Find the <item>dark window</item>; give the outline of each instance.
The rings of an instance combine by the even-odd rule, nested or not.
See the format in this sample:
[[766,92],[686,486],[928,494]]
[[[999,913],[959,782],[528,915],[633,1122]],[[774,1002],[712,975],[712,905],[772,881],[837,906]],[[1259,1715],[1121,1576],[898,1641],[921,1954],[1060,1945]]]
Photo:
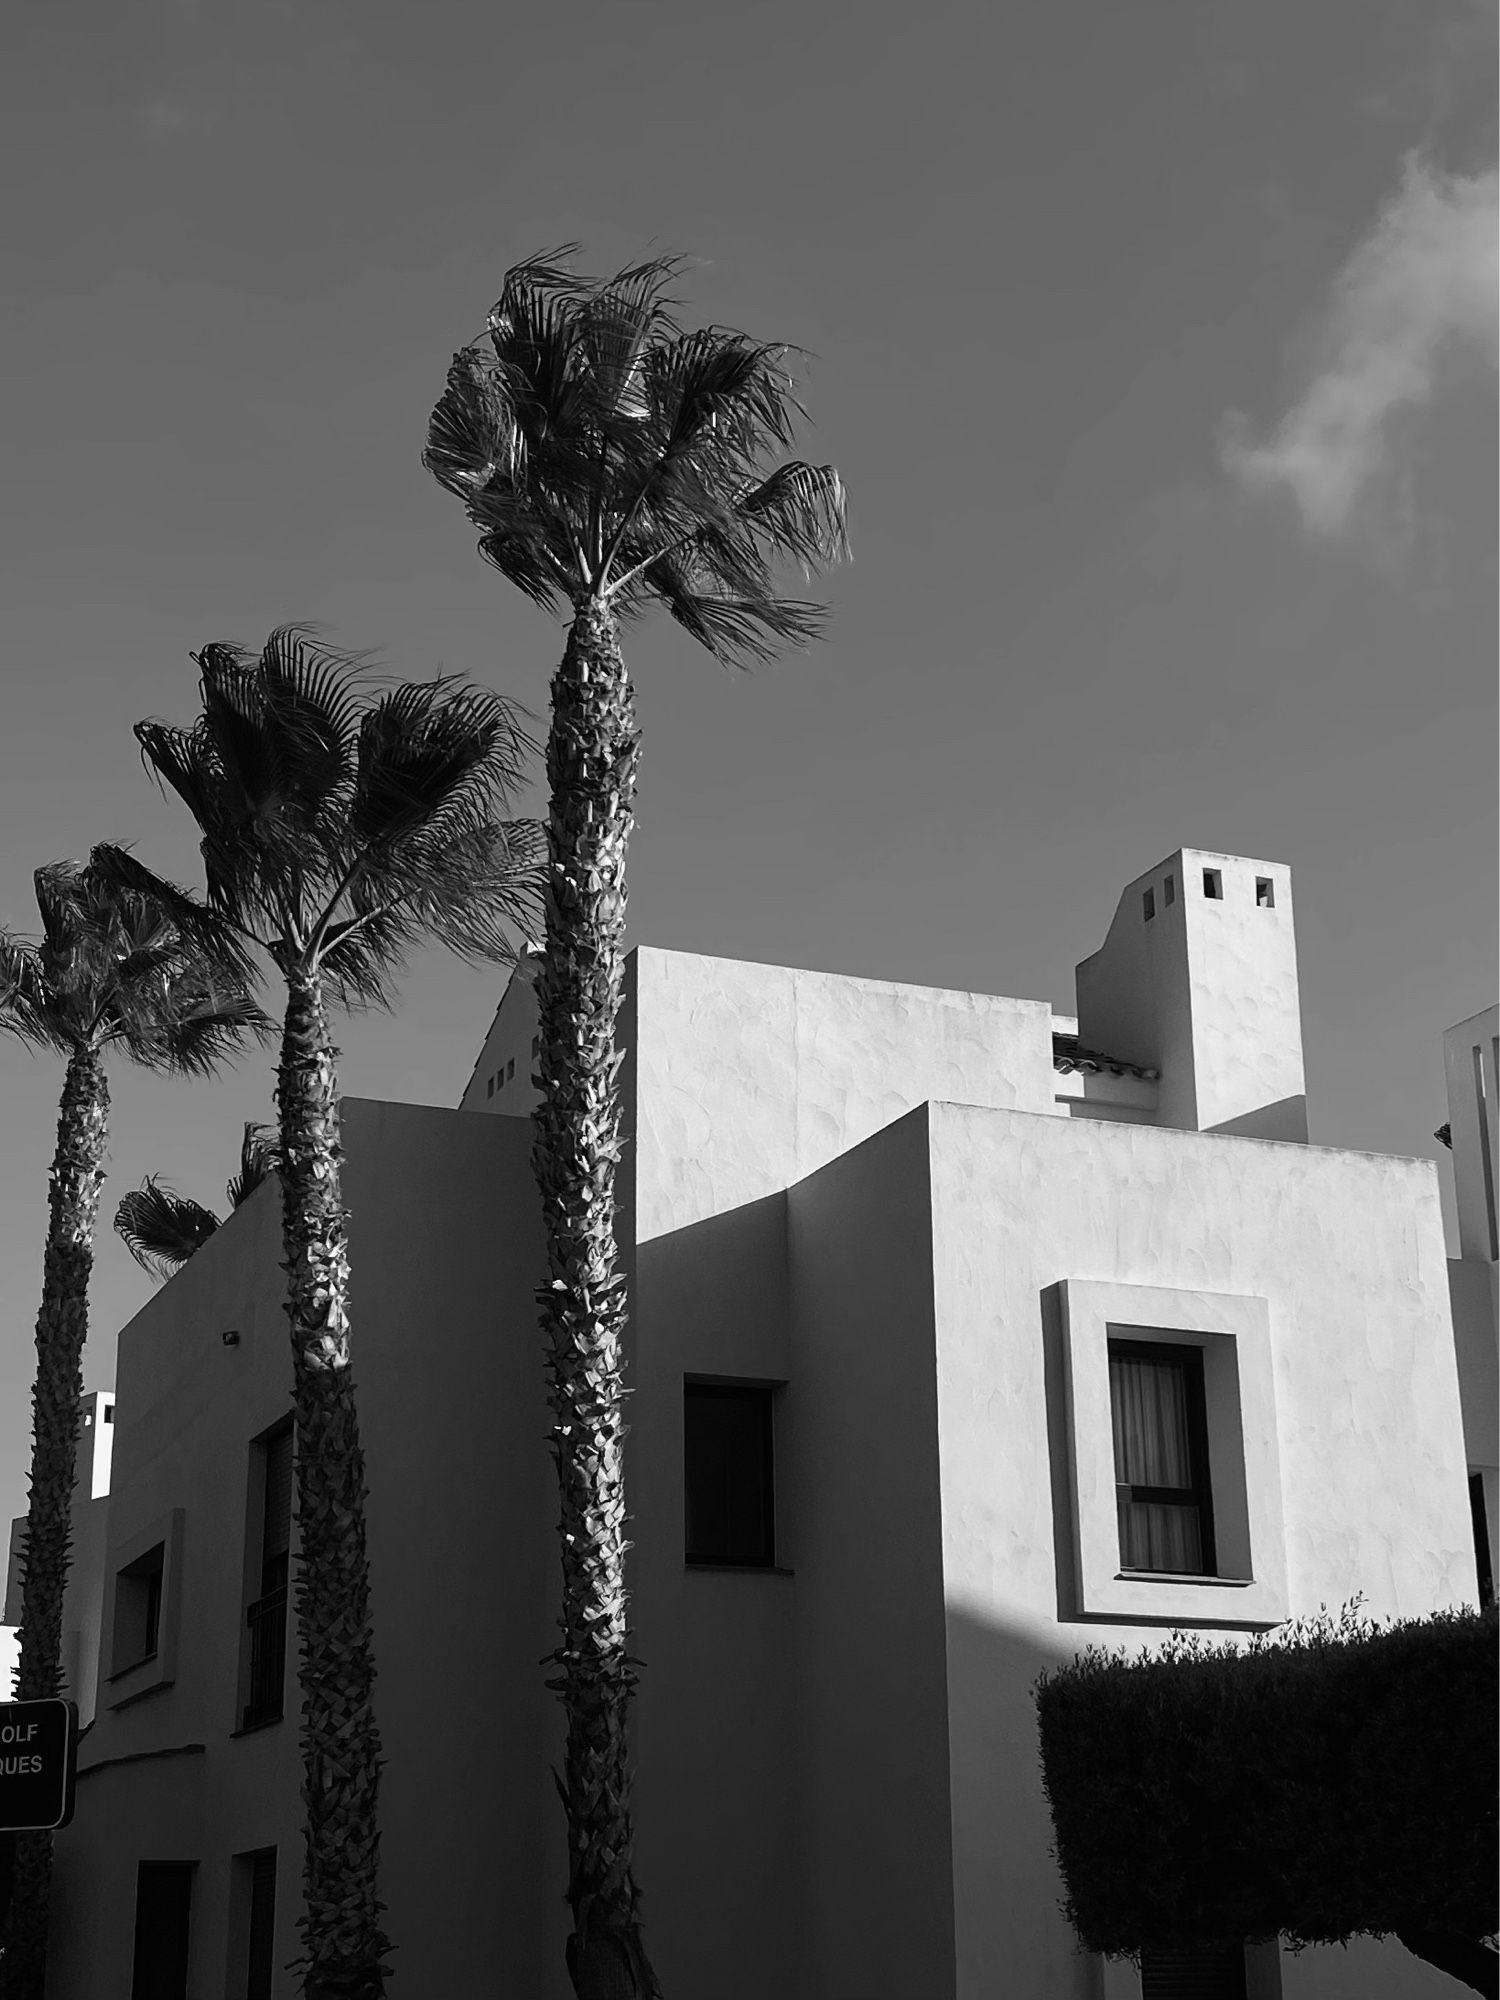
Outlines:
[[1482,1473],[1470,1473],[1468,1481],[1480,1607],[1487,1608],[1495,1603],[1493,1567]]
[[495,1090],[495,1078],[493,1075],[487,1079],[487,1097],[493,1097]]
[[1261,878],[1257,877],[1255,885],[1257,906],[1264,908],[1273,908],[1275,904],[1274,883],[1270,878]]
[[273,1990],[276,1877],[277,1850],[273,1847],[246,1855],[243,1859],[248,1877],[248,1907],[245,1937],[246,1945],[244,2000],[271,2000]]
[[103,1412],[103,1422],[112,1424],[114,1421],[115,1413],[113,1405],[107,1405]]
[[1110,1339],[1108,1347],[1120,1558],[1123,1571],[1212,1575],[1216,1568],[1209,1486],[1202,1356],[1198,1347]]
[[1203,872],[1203,891],[1205,898],[1212,900],[1222,900],[1222,880],[1221,871],[1206,868]]
[[293,1432],[288,1422],[257,1443],[262,1495],[259,1524],[259,1593],[247,1606],[246,1621],[249,1633],[249,1676],[241,1727],[249,1728],[280,1719],[283,1713],[293,1474]]
[[507,1083],[514,1078],[515,1072],[515,1058],[510,1058],[506,1066],[505,1079]]
[[772,1387],[688,1382],[684,1385],[684,1441],[686,1536],[685,1553],[688,1563],[757,1567],[774,1566],[773,1452]]
[[1175,876],[1169,872],[1164,878],[1164,898],[1166,906],[1172,906],[1175,902]]
[[1142,901],[1144,918],[1148,921],[1153,919],[1155,915],[1155,900],[1153,890],[1147,889],[1143,894]]
[[113,1643],[113,1672],[117,1674],[156,1655],[159,1643],[165,1549],[165,1543],[156,1545],[120,1571],[117,1578]]
[[1246,2000],[1244,1946],[1235,1945],[1214,1950],[1196,1950],[1142,1953],[1141,1982],[1142,2000]]
[[539,1036],[533,1036],[531,1044],[531,1054],[533,1058],[539,1057],[540,1052],[541,1042]]
[[195,1865],[190,1862],[140,1862],[138,1872],[131,2000],[187,2000],[192,1885]]

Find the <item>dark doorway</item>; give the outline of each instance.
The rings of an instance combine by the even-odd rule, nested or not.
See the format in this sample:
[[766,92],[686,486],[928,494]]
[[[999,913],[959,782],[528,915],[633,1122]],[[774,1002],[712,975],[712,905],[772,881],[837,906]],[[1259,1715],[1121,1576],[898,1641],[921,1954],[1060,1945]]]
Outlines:
[[186,1862],[143,1862],[139,1863],[131,2000],[187,2000],[192,1885],[195,1863]]

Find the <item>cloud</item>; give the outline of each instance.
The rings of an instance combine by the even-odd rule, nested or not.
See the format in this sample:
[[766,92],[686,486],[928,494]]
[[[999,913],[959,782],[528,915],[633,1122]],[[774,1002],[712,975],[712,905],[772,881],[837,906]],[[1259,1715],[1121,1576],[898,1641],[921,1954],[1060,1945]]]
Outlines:
[[1398,414],[1431,401],[1444,357],[1459,351],[1477,355],[1494,367],[1497,353],[1497,175],[1493,169],[1469,175],[1443,173],[1413,154],[1406,159],[1399,188],[1337,277],[1314,344],[1315,372],[1305,391],[1265,439],[1257,441],[1240,413],[1226,417],[1220,451],[1226,469],[1252,492],[1291,497],[1309,533],[1329,537],[1342,536],[1391,464],[1391,431]]

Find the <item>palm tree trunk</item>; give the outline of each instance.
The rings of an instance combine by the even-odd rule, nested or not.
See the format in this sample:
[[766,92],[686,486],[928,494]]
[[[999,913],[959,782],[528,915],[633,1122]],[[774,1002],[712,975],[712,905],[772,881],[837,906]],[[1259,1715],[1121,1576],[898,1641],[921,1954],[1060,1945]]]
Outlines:
[[[81,1358],[88,1328],[88,1295],[110,1103],[104,1064],[96,1050],[77,1050],[68,1061],[60,1108],[56,1151],[50,1175],[49,1214],[41,1301],[36,1328],[37,1365],[33,1395],[33,1443],[25,1545],[17,1699],[29,1701],[62,1694],[62,1620],[72,1538],[72,1511],[82,1384]],[[4,2000],[43,2000],[53,1835],[37,1832],[18,1836],[0,1982]]]
[[341,1201],[336,1069],[320,976],[297,966],[287,973],[288,994],[278,1081],[285,1264],[293,1354],[300,1557],[295,1596],[299,1634],[305,1836],[302,1970],[306,2000],[379,2000],[385,1993],[387,1939],[379,1923],[377,1802],[381,1750],[372,1700],[374,1675],[365,1522],[366,1491],[351,1364],[346,1216]]
[[567,1728],[562,1790],[568,1825],[571,1935],[567,1960],[578,2000],[647,2000],[661,1991],[642,1947],[633,1867],[627,1723],[635,1675],[628,1651],[623,1472],[623,1338],[628,1306],[615,1235],[615,1173],[621,1148],[616,1025],[623,992],[627,846],[631,827],[638,743],[632,693],[611,608],[591,601],[578,610],[553,687],[547,761],[550,795],[545,954],[538,975],[542,1093],[534,1120],[533,1165],[543,1207],[549,1279],[537,1294],[547,1344],[551,1445],[560,1479],[564,1641],[555,1654]]

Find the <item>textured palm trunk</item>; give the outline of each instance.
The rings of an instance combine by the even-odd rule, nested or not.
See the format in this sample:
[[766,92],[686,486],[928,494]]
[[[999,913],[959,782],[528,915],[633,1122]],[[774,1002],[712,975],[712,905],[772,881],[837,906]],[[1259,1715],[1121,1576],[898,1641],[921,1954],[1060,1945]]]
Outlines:
[[628,1306],[615,1235],[615,1176],[621,1148],[616,1024],[623,995],[627,844],[631,828],[638,741],[632,695],[612,610],[591,602],[577,612],[553,686],[547,765],[550,795],[545,954],[538,973],[541,1097],[534,1119],[533,1166],[542,1202],[549,1278],[538,1294],[547,1349],[552,1448],[559,1476],[563,1604],[557,1680],[566,1716],[566,1750],[561,1782],[569,1843],[570,1973],[579,2000],[645,2000],[661,1992],[642,1946],[633,1866],[627,1726],[635,1675],[628,1652],[625,1552],[623,1336]]
[[[33,1395],[33,1441],[24,1563],[17,1698],[30,1701],[62,1694],[62,1620],[72,1541],[72,1510],[82,1385],[81,1358],[88,1328],[88,1294],[108,1123],[109,1095],[103,1060],[93,1051],[77,1051],[68,1063],[60,1108],[57,1145],[50,1177],[49,1214],[41,1302],[36,1328],[37,1365]],[[0,1960],[0,1992],[6,2000],[43,2000],[53,1835],[39,1832],[17,1837],[4,1955]]]
[[379,1922],[377,1801],[381,1749],[373,1711],[374,1672],[365,1524],[366,1490],[351,1363],[346,1215],[342,1207],[335,1061],[320,978],[296,969],[290,973],[278,1084],[284,1245],[293,1358],[300,1557],[295,1594],[299,1636],[305,1836],[302,1970],[306,2000],[377,2000],[385,1993],[387,1940]]

